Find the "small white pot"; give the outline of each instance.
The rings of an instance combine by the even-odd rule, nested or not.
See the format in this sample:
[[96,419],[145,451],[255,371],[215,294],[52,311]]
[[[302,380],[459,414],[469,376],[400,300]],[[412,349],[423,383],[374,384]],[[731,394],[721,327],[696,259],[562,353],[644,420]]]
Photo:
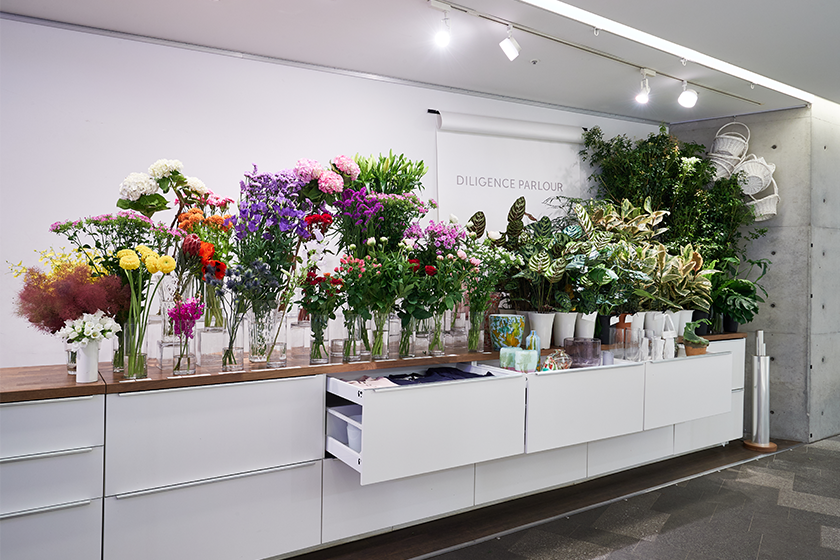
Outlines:
[[554,314],[553,337],[554,347],[564,347],[564,342],[566,338],[573,338],[575,334],[575,327],[579,313],[571,312],[557,312]]
[[95,341],[91,340],[77,352],[77,360],[76,383],[92,383],[98,381],[98,367],[99,359],[100,341]]
[[582,338],[593,338],[595,329],[597,312],[593,312],[588,314],[579,314],[575,328],[575,337]]
[[548,349],[551,345],[551,337],[555,314],[553,313],[541,313],[533,312],[529,314],[531,329],[533,329],[540,338],[540,349]]

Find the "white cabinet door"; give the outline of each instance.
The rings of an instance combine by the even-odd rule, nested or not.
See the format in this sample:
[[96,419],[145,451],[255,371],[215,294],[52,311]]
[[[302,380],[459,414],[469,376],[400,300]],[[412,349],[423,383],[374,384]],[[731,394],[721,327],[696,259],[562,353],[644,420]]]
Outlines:
[[725,413],[676,424],[674,436],[675,454],[683,454],[719,444],[743,437],[742,429],[743,415],[743,390],[731,391],[731,410]]
[[731,352],[732,358],[732,389],[743,389],[745,378],[745,351],[746,339],[737,339],[733,340],[728,340],[714,341],[710,342],[708,349],[708,353],[714,353]]
[[727,352],[646,363],[645,400],[645,412],[644,429],[649,430],[664,426],[724,413],[731,409],[731,389],[732,359],[731,354]]
[[528,374],[526,440],[526,452],[531,453],[642,431],[644,417],[645,363],[638,363],[604,367]]
[[585,443],[573,446],[505,458],[477,464],[475,476],[475,500],[477,506],[572,483],[587,478],[587,447]]
[[472,507],[474,503],[474,469],[472,465],[364,486],[360,485],[360,475],[338,460],[328,459],[324,461],[323,504],[323,542],[325,543],[368,533]]
[[[361,473],[361,484],[371,484],[524,453],[525,395],[525,378],[520,374],[495,377],[362,390],[337,379],[329,378],[329,385],[336,394],[348,395],[361,404],[361,451],[356,453],[335,437],[328,438],[327,449],[347,464]],[[334,423],[330,428],[334,435],[339,427]]]
[[105,499],[104,540],[104,560],[183,560],[190,559],[213,560],[258,560],[320,544],[321,490],[321,460],[149,491],[117,495]]
[[666,426],[655,430],[640,432],[594,442],[588,444],[588,477],[600,476],[655,461],[673,455],[674,445],[673,426]]
[[102,532],[102,499],[96,499],[0,516],[0,557],[4,560],[94,560],[101,558]]
[[100,446],[104,444],[104,395],[87,396],[0,404],[0,458],[19,456],[70,449]]
[[102,497],[103,467],[103,447],[89,447],[79,449],[10,458],[0,460],[0,513],[7,513],[93,499]]
[[107,418],[105,492],[106,496],[323,458],[324,451],[324,375],[296,378],[108,395]]

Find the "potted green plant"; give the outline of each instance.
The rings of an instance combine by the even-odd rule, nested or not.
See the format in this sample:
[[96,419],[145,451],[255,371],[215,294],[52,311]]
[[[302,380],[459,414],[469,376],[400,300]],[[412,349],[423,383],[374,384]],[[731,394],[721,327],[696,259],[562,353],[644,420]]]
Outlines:
[[697,321],[686,322],[682,337],[684,346],[685,346],[686,355],[690,356],[697,355],[701,355],[706,353],[709,342],[710,341],[695,334],[695,329],[702,324],[709,324],[709,319],[701,319]]
[[[710,277],[712,285],[711,290],[712,304],[715,320],[713,327],[713,332],[737,332],[737,325],[751,322],[759,310],[759,304],[765,301],[759,292],[766,296],[767,292],[759,283],[766,273],[769,263],[766,259],[745,261],[749,264],[748,270],[741,270],[741,261],[735,257],[729,257],[722,260],[722,270],[717,272]],[[755,281],[749,280],[749,276],[756,268],[761,271]],[[730,320],[730,325],[725,329],[724,321],[727,316]]]

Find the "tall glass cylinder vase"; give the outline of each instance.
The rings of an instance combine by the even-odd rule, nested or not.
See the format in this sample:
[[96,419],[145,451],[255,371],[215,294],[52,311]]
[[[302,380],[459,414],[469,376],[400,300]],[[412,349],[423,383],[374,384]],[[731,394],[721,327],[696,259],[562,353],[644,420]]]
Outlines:
[[469,312],[469,326],[467,336],[467,348],[469,352],[474,352],[483,351],[484,347],[483,340],[485,313],[485,309],[473,309],[471,308]]
[[77,352],[71,348],[70,344],[65,341],[64,345],[65,345],[66,360],[67,372],[70,375],[76,375],[77,369]]
[[386,311],[373,311],[372,316],[373,328],[371,334],[371,355],[373,360],[385,360],[389,359],[389,345],[390,309]]
[[310,315],[310,364],[325,364],[329,363],[330,356],[329,349],[329,315],[314,313]]
[[356,362],[361,361],[361,357],[362,351],[365,345],[363,337],[367,337],[367,331],[363,317],[349,310],[344,313],[344,337],[342,357],[342,362]]
[[426,320],[429,322],[429,353],[433,356],[441,356],[445,354],[445,338],[444,334],[445,318],[445,312],[441,311],[442,312],[435,312],[431,318]]
[[242,325],[245,314],[244,312],[236,312],[226,318],[226,324],[225,328],[226,340],[224,348],[222,352],[221,366],[222,372],[232,372],[244,370],[244,337]]
[[175,375],[189,375],[195,373],[197,364],[196,343],[194,329],[180,329],[175,336],[175,341],[172,347],[171,372]]
[[399,341],[399,358],[412,358],[416,356],[416,338],[417,322],[414,317],[409,316],[401,318]]
[[248,314],[249,352],[249,362],[262,364],[269,362],[269,353],[278,342],[285,342],[285,336],[281,341],[279,336],[280,332],[278,322],[277,304],[274,298],[268,299],[258,299],[252,300]]
[[121,373],[124,371],[125,363],[125,322],[121,322],[120,325],[121,329],[117,332],[115,334],[111,340],[112,344],[112,369],[113,373]]
[[205,329],[223,329],[225,324],[225,319],[221,304],[220,296],[216,293],[216,289],[211,285],[209,285],[205,282],[201,282],[201,288],[203,295],[203,301],[205,305],[203,317],[201,321],[201,326]]
[[127,379],[139,379],[146,378],[148,374],[147,369],[148,344],[147,333],[147,323],[142,321],[138,322],[129,321],[124,324],[124,364],[123,377]]

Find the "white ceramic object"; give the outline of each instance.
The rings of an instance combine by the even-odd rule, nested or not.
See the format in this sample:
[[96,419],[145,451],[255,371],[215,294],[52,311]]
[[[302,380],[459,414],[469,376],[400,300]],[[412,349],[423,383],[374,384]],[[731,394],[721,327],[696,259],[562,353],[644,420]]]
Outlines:
[[574,312],[557,312],[554,314],[553,341],[555,347],[563,347],[565,339],[574,337],[577,318],[579,314]]
[[100,341],[96,340],[91,340],[77,352],[77,360],[76,383],[92,383],[98,381],[98,367],[99,359]]
[[540,313],[534,312],[529,314],[531,329],[535,331],[540,340],[540,349],[546,349],[550,348],[551,344],[552,329],[554,324],[555,313]]
[[593,338],[595,329],[597,312],[593,312],[588,314],[581,314],[578,316],[575,328],[575,338]]
[[645,329],[645,320],[646,312],[638,312],[630,316],[631,320],[631,328],[635,330],[638,329]]
[[645,318],[645,329],[649,329],[653,331],[654,337],[661,337],[663,332],[666,315],[661,312],[647,312]]

